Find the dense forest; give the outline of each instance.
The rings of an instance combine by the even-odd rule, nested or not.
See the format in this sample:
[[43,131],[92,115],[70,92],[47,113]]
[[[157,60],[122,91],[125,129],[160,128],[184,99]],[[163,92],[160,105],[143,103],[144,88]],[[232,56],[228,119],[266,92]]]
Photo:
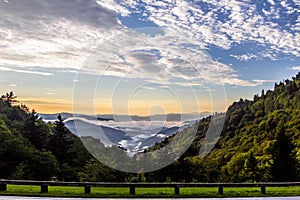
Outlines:
[[211,117],[204,118],[199,123],[198,131],[195,139],[192,145],[186,153],[177,161],[172,165],[162,170],[158,177],[160,181],[170,180],[174,181],[217,182],[248,182],[271,181],[294,181],[299,180],[300,146],[300,72],[291,80],[285,80],[279,83],[275,83],[274,90],[270,90],[266,92],[262,90],[260,95],[255,95],[252,100],[245,100],[241,99],[230,106],[226,113],[225,124],[220,139],[208,156],[203,159],[199,158],[199,150],[207,131]]
[[[45,123],[34,110],[30,111],[28,107],[19,103],[13,91],[2,96],[0,102],[0,178],[13,179],[53,180],[70,181],[154,182],[249,182],[272,181],[299,181],[300,167],[300,72],[291,80],[286,80],[275,84],[273,91],[262,91],[260,95],[255,95],[253,100],[245,100],[241,99],[230,106],[226,113],[225,124],[220,139],[208,156],[204,158],[199,157],[199,150],[204,139],[212,116],[201,119],[198,125],[198,131],[191,146],[181,157],[172,164],[160,170],[143,174],[133,174],[121,172],[107,167],[100,163],[90,155],[83,145],[81,139],[72,133],[65,127],[62,118],[59,114],[55,123]],[[162,147],[172,141],[175,137],[169,137],[164,141],[151,148],[150,151]]]

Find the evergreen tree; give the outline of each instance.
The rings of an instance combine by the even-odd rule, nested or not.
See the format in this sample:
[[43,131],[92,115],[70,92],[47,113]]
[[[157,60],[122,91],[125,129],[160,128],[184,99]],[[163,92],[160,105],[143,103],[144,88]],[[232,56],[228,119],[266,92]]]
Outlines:
[[50,149],[54,154],[57,158],[60,163],[67,163],[69,159],[68,157],[69,149],[71,145],[71,144],[67,137],[68,131],[68,130],[63,122],[62,116],[59,114],[56,121],[55,122],[55,127],[53,130],[53,134],[51,137],[50,145]]
[[6,93],[6,94],[1,96],[2,100],[10,107],[12,107],[13,104],[19,102],[16,100],[17,96],[16,97],[12,91],[10,93]]
[[252,151],[249,156],[245,161],[244,168],[244,170],[247,175],[252,181],[252,182],[256,182],[260,180],[260,177],[258,165],[258,161],[254,155]]
[[261,97],[264,97],[265,96],[265,92],[263,88],[262,90]]
[[58,169],[58,165],[57,160],[53,154],[49,151],[38,151],[34,153],[29,160],[30,162],[31,169],[33,174],[32,175],[34,180],[51,180],[57,173]]
[[74,181],[78,180],[77,169],[82,160],[84,161],[83,167],[86,159],[84,154],[79,155],[84,147],[80,146],[77,141],[78,138],[68,130],[64,123],[61,115],[59,114],[56,121],[55,120],[55,125],[53,129],[53,134],[50,140],[50,149],[56,157],[59,163],[59,167],[60,169],[57,176],[58,180],[69,181]]
[[27,180],[33,178],[30,176],[32,176],[30,172],[30,166],[26,163],[22,162],[16,166],[15,170],[11,175],[9,178],[15,180]]
[[281,125],[275,139],[277,139],[276,140],[271,148],[272,162],[271,161],[270,172],[269,170],[271,181],[280,182],[296,181],[297,179],[297,162],[295,149],[295,145],[292,141],[292,138],[288,136],[285,132],[284,126],[282,125]]
[[23,136],[29,140],[36,148],[40,150],[48,148],[49,138],[50,133],[49,128],[39,117],[39,115],[33,110],[29,115],[24,124],[24,127],[22,132]]

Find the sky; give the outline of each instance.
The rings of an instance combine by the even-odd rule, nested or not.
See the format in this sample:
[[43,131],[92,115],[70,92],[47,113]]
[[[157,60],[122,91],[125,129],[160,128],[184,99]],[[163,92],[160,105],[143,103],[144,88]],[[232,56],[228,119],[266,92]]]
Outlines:
[[146,115],[167,113],[222,112],[233,102],[241,98],[252,99],[254,94],[260,94],[262,89],[268,90],[273,88],[275,82],[289,79],[300,71],[300,0],[240,0],[159,0],[50,0],[0,0],[0,93],[14,91],[20,101],[40,113],[52,113],[67,112],[93,114],[126,114]]

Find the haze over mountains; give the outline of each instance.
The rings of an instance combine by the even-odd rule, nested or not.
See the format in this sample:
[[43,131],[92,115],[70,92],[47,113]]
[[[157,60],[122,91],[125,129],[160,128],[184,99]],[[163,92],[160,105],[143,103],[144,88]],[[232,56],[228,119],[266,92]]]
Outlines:
[[[173,121],[192,120],[202,118],[211,114],[210,112],[195,113],[183,114],[172,113],[168,114],[159,114],[148,116],[128,115],[127,115],[105,114],[93,116],[92,115],[78,114],[64,112],[59,114],[65,119],[76,116],[77,117],[82,117],[89,120],[94,120],[96,119],[100,121],[108,121],[113,120],[114,122],[117,118],[118,120],[116,121],[151,121],[155,120],[160,119],[161,122],[163,118],[166,121]],[[59,113],[51,114],[44,114],[40,113],[39,115],[43,118],[44,121],[55,121]]]
[[[203,113],[199,114],[195,113],[189,114],[171,114],[163,115],[141,116],[133,115],[135,116],[121,115],[99,115],[95,116],[78,114],[62,113],[63,118],[66,126],[71,132],[81,137],[86,136],[90,136],[97,139],[100,139],[103,144],[109,146],[116,145],[124,149],[128,152],[138,152],[148,148],[162,141],[167,137],[174,135],[179,131],[208,115],[210,113]],[[41,114],[42,120],[52,122],[56,120],[58,114]]]

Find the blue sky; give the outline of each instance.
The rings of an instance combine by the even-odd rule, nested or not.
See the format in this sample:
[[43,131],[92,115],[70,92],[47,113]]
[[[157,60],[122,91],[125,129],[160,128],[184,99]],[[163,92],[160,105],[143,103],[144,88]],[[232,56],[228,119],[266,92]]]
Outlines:
[[274,83],[294,76],[300,69],[300,0],[267,0],[263,1],[213,0],[162,0],[158,1],[148,0],[71,0],[67,1],[53,0],[1,0],[0,5],[0,93],[14,91],[22,102],[42,113],[51,113],[64,112],[131,114],[146,115],[157,113],[180,113],[225,111],[228,105],[240,98],[251,98],[262,90],[273,89]]

